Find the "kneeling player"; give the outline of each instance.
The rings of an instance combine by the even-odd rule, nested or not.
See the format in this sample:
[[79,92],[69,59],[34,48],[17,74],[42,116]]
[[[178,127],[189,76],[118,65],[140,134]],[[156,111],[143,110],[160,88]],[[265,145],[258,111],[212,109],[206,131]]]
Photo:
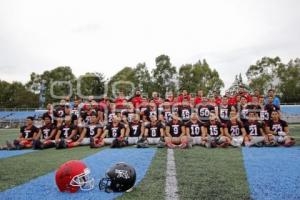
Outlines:
[[1,148],[3,149],[14,150],[16,149],[19,150],[25,148],[32,148],[32,143],[34,136],[36,136],[38,133],[38,128],[33,125],[33,122],[34,118],[32,117],[27,117],[26,122],[26,126],[21,127],[19,137],[12,142],[14,143],[11,143],[7,141],[6,143],[6,147]]
[[160,146],[158,147],[163,147],[164,145],[164,129],[163,125],[159,122],[158,123],[156,115],[151,115],[150,118],[150,123],[145,126],[145,129],[144,136],[147,140],[149,144],[155,144]]
[[230,119],[225,125],[224,130],[225,134],[231,141],[231,145],[235,147],[241,147],[244,141],[244,137],[246,136],[246,132],[242,122],[237,119],[237,115],[236,111],[232,110],[230,113]]
[[190,141],[191,139],[192,145],[202,145],[204,142],[202,138],[203,135],[205,131],[204,130],[204,124],[198,120],[198,116],[197,113],[192,113],[191,118],[191,119],[186,125],[186,134],[189,138]]
[[112,123],[107,125],[105,129],[104,136],[104,143],[109,145],[113,148],[126,146],[125,139],[124,141],[125,131],[125,126],[119,121],[121,121],[120,117],[116,116],[113,116],[112,121]]
[[273,112],[272,110],[271,117],[272,118],[266,125],[266,131],[268,135],[268,136],[269,143],[274,143],[275,145],[279,144],[284,146],[289,147],[295,144],[295,143],[294,139],[289,136],[289,132],[288,125],[286,121],[280,119],[279,112],[275,110]]
[[244,125],[245,129],[247,134],[245,138],[245,146],[249,147],[252,146],[260,147],[264,145],[264,143],[268,143],[268,141],[263,130],[262,124],[257,121],[257,118],[254,112],[249,112],[248,115],[248,120]]
[[51,123],[52,119],[51,116],[47,115],[44,115],[43,118],[44,122],[44,126],[42,126],[33,141],[33,149],[39,149],[50,148],[55,147],[55,135],[57,131],[56,127],[55,125]]
[[206,128],[205,132],[206,132],[204,140],[205,140],[205,146],[208,147],[226,147],[229,145],[230,141],[230,139],[229,138],[225,136],[222,125],[221,123],[217,121],[217,118],[215,114],[211,114],[209,118],[209,122],[206,124]]
[[58,149],[66,148],[70,148],[74,146],[74,142],[77,141],[78,137],[77,133],[78,131],[76,126],[71,124],[71,117],[66,115],[64,124],[61,126],[57,132],[55,139],[56,147]]
[[181,122],[177,114],[178,113],[173,113],[172,116],[172,121],[167,124],[166,127],[166,134],[165,141],[168,148],[174,148],[178,146],[178,147],[183,149],[189,147],[187,146],[188,140],[188,139],[186,135],[185,134],[185,127],[183,123],[184,122]]
[[103,131],[103,127],[98,123],[98,119],[95,113],[90,118],[90,122],[83,130],[79,138],[74,144],[74,146],[83,145],[90,145],[91,148],[98,148],[104,146],[104,142],[103,138],[105,138],[101,135]]

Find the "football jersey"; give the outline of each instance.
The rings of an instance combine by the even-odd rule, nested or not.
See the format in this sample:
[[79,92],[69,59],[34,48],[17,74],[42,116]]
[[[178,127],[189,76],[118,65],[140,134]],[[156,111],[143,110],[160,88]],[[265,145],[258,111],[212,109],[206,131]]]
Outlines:
[[66,124],[60,127],[61,135],[60,133],[60,138],[64,138],[64,139],[68,137],[72,134],[72,131],[77,129],[77,127],[73,125],[66,125]]
[[190,106],[186,107],[184,107],[180,106],[178,110],[179,117],[181,118],[183,122],[186,122],[190,120],[191,112],[191,108]]
[[247,134],[251,136],[262,136],[261,130],[262,126],[262,124],[256,121],[251,123],[250,122],[246,122],[244,125],[245,129]]
[[[56,129],[56,126],[53,124],[47,124],[49,125],[44,125],[44,126],[40,128],[41,132],[41,139],[45,139],[49,137],[51,135],[52,131]],[[54,135],[52,138],[49,138],[53,140],[55,137]]]
[[175,123],[172,121],[166,125],[169,127],[170,127],[170,135],[173,137],[179,137],[182,133],[182,127],[184,126],[182,122],[178,121],[179,122]]
[[213,125],[211,122],[208,122],[206,125],[208,133],[211,137],[217,137],[221,135],[221,131],[222,127],[221,123],[217,122],[216,121]]
[[162,127],[164,126],[160,123],[157,123],[154,125],[150,123],[144,128],[148,129],[148,137],[152,138],[161,137],[160,129],[164,128]]
[[26,126],[24,126],[20,128],[20,132],[22,135],[22,137],[26,139],[31,138],[33,137],[34,133],[37,133],[38,132],[38,128],[34,126],[30,126],[32,127],[28,129]]
[[225,122],[229,121],[229,115],[231,111],[234,106],[224,105],[226,106],[222,105],[219,105],[218,107],[218,111],[220,112],[218,112],[220,120],[223,123],[227,123]]
[[170,123],[168,122],[172,121],[172,115],[171,111],[162,111],[161,113],[163,116],[166,123]]
[[129,135],[131,137],[139,137],[141,134],[141,124],[140,122],[134,123],[136,122],[131,122],[129,125],[130,130]]
[[86,128],[86,134],[85,136],[86,138],[93,137],[97,134],[98,130],[98,129],[102,129],[103,127],[99,124],[89,124]]
[[194,123],[191,121],[187,123],[186,126],[189,130],[190,132],[190,136],[193,137],[198,137],[202,135],[201,129],[201,125],[202,126],[204,125],[199,121],[198,121],[195,123]]
[[277,106],[273,104],[268,104],[264,106],[266,107],[264,108],[269,114],[270,117],[272,112],[273,111],[277,111],[281,109]]
[[112,124],[108,125],[106,128],[107,131],[108,129],[108,137],[111,138],[117,138],[121,136],[121,130],[126,128],[125,127],[123,124],[120,123],[116,126],[115,126]]
[[200,118],[201,121],[205,122],[209,121],[209,119],[210,113],[211,113],[215,110],[214,106],[210,105],[200,105],[198,108],[198,114]]
[[62,118],[65,117],[65,107],[63,106],[58,106],[54,109],[53,114],[54,112],[54,117],[58,118]]
[[226,124],[226,126],[230,135],[233,137],[238,136],[242,136],[242,132],[241,129],[245,127],[244,126],[242,122],[237,121],[236,123],[231,123],[233,122],[229,121]]
[[266,124],[270,129],[270,130],[274,132],[275,135],[278,135],[279,132],[283,132],[285,127],[289,127],[288,126],[287,122],[283,120],[279,120],[278,122],[275,122],[271,120],[272,121],[270,121]]

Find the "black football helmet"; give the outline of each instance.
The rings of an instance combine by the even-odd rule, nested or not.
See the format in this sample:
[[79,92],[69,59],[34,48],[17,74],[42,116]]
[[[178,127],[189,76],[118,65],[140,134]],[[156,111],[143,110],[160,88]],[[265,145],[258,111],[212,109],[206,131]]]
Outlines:
[[134,186],[136,179],[136,173],[134,168],[126,163],[120,162],[111,167],[106,173],[106,177],[101,179],[99,183],[99,188],[100,190],[104,190],[106,192],[124,192],[130,189]]

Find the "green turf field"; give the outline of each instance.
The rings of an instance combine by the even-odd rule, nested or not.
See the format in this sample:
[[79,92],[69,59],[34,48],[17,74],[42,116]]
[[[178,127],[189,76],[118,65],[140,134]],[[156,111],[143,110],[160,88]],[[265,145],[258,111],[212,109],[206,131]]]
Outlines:
[[[175,149],[175,158],[178,186],[178,192],[180,199],[250,199],[249,191],[244,168],[240,149],[235,148],[221,149],[207,149],[200,147],[194,147],[194,149],[184,150]],[[81,159],[102,150],[100,149],[91,149],[88,147],[80,147],[72,149],[58,150],[52,149],[37,151],[18,156],[2,159],[0,159],[0,192],[26,182],[32,179],[45,174],[54,170],[61,164],[72,159]],[[167,153],[166,149],[158,149],[151,165],[145,177],[139,185],[135,188],[133,192],[124,194],[120,199],[163,199],[165,194],[166,167]],[[0,129],[0,144],[4,144],[6,140],[13,140],[18,134],[18,130],[14,129]],[[292,136],[296,138],[298,146],[300,143],[300,125],[290,125],[290,132]]]

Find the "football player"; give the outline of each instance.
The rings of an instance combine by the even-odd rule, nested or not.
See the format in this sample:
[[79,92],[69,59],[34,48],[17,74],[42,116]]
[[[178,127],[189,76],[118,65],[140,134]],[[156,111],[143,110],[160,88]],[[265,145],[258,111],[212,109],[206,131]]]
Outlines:
[[207,97],[203,97],[202,99],[202,103],[198,106],[198,114],[200,118],[200,121],[204,122],[208,122],[209,121],[209,117],[211,113],[216,113],[216,111],[215,107],[209,104],[208,103],[208,99]]
[[191,114],[192,112],[192,108],[188,99],[184,98],[182,101],[181,105],[179,105],[178,110],[178,114],[182,121],[184,123],[188,122],[190,119]]
[[71,124],[71,116],[67,116],[66,115],[64,124],[58,129],[55,139],[56,147],[58,149],[66,148],[70,148],[73,147],[73,143],[78,139],[78,134],[77,136],[78,131],[77,127],[75,125]]
[[235,147],[241,147],[242,143],[243,144],[245,136],[246,136],[246,132],[242,122],[238,120],[237,112],[233,110],[230,113],[230,121],[228,121],[224,127],[224,131],[226,136],[231,140],[231,145]]
[[124,140],[126,128],[125,128],[124,124],[121,123],[121,118],[115,115],[114,117],[113,115],[112,123],[107,125],[104,132],[104,143],[110,145],[111,145],[112,148],[118,147],[122,147],[126,145],[125,140]]
[[204,129],[204,124],[198,120],[198,116],[197,113],[192,113],[191,115],[191,119],[186,125],[186,133],[187,137],[192,140],[192,145],[203,145],[204,143],[202,138],[204,135],[205,130]]
[[183,149],[188,147],[188,139],[185,133],[185,128],[184,123],[180,121],[180,118],[179,118],[177,113],[172,113],[172,121],[167,124],[166,126],[166,130],[165,141],[168,148],[173,148],[178,147]]
[[126,136],[128,137],[128,144],[130,145],[137,144],[137,143],[139,139],[143,134],[142,135],[143,128],[142,124],[140,120],[140,116],[138,114],[134,114],[133,118],[131,122],[129,122],[128,129],[129,130]]
[[166,100],[161,106],[160,112],[161,110],[160,114],[162,117],[163,124],[164,122],[165,124],[168,123],[172,120],[172,106],[169,101],[170,100]]
[[50,148],[55,147],[55,137],[57,130],[56,126],[52,123],[51,124],[52,119],[51,116],[47,115],[44,115],[43,118],[44,122],[44,126],[42,126],[39,130],[38,134],[34,137],[33,144],[33,149],[39,149]]
[[288,125],[286,121],[280,119],[280,115],[278,111],[274,110],[271,114],[271,119],[266,125],[266,132],[268,135],[268,139],[270,143],[272,143],[279,144],[284,146],[289,147],[295,144],[295,140],[289,136],[289,130]]
[[219,118],[222,124],[226,124],[229,120],[229,115],[230,111],[235,109],[235,110],[237,109],[233,106],[229,106],[228,102],[228,98],[227,96],[223,96],[221,104],[218,107],[217,113],[218,113],[217,115]]
[[103,136],[102,135],[103,131],[103,127],[98,123],[98,119],[95,113],[92,116],[91,114],[91,119],[90,123],[85,126],[79,138],[76,142],[73,143],[73,146],[86,145],[90,145],[91,148],[101,147],[104,146]]
[[6,143],[6,147],[4,147],[4,149],[13,150],[18,150],[26,148],[32,148],[32,145],[33,139],[38,133],[39,129],[33,125],[33,122],[34,118],[30,116],[26,118],[26,125],[20,128],[20,133],[17,139],[14,140],[13,143],[11,143],[7,141]]
[[163,143],[164,141],[164,126],[158,121],[156,116],[154,115],[153,114],[150,118],[150,123],[148,123],[145,127],[144,137],[148,139],[147,140],[149,144],[155,144],[160,145],[162,141]]
[[258,121],[255,115],[255,112],[249,112],[248,115],[248,121],[244,124],[244,128],[245,128],[247,134],[245,138],[245,146],[249,147],[251,146],[255,146],[260,147],[264,145],[264,143],[268,143],[268,142],[267,138],[263,129],[263,125],[260,123]]
[[230,144],[230,140],[229,138],[225,136],[222,125],[221,123],[217,121],[217,117],[215,114],[211,114],[209,118],[209,122],[204,126],[206,127],[204,136],[205,146],[208,147],[226,147]]

